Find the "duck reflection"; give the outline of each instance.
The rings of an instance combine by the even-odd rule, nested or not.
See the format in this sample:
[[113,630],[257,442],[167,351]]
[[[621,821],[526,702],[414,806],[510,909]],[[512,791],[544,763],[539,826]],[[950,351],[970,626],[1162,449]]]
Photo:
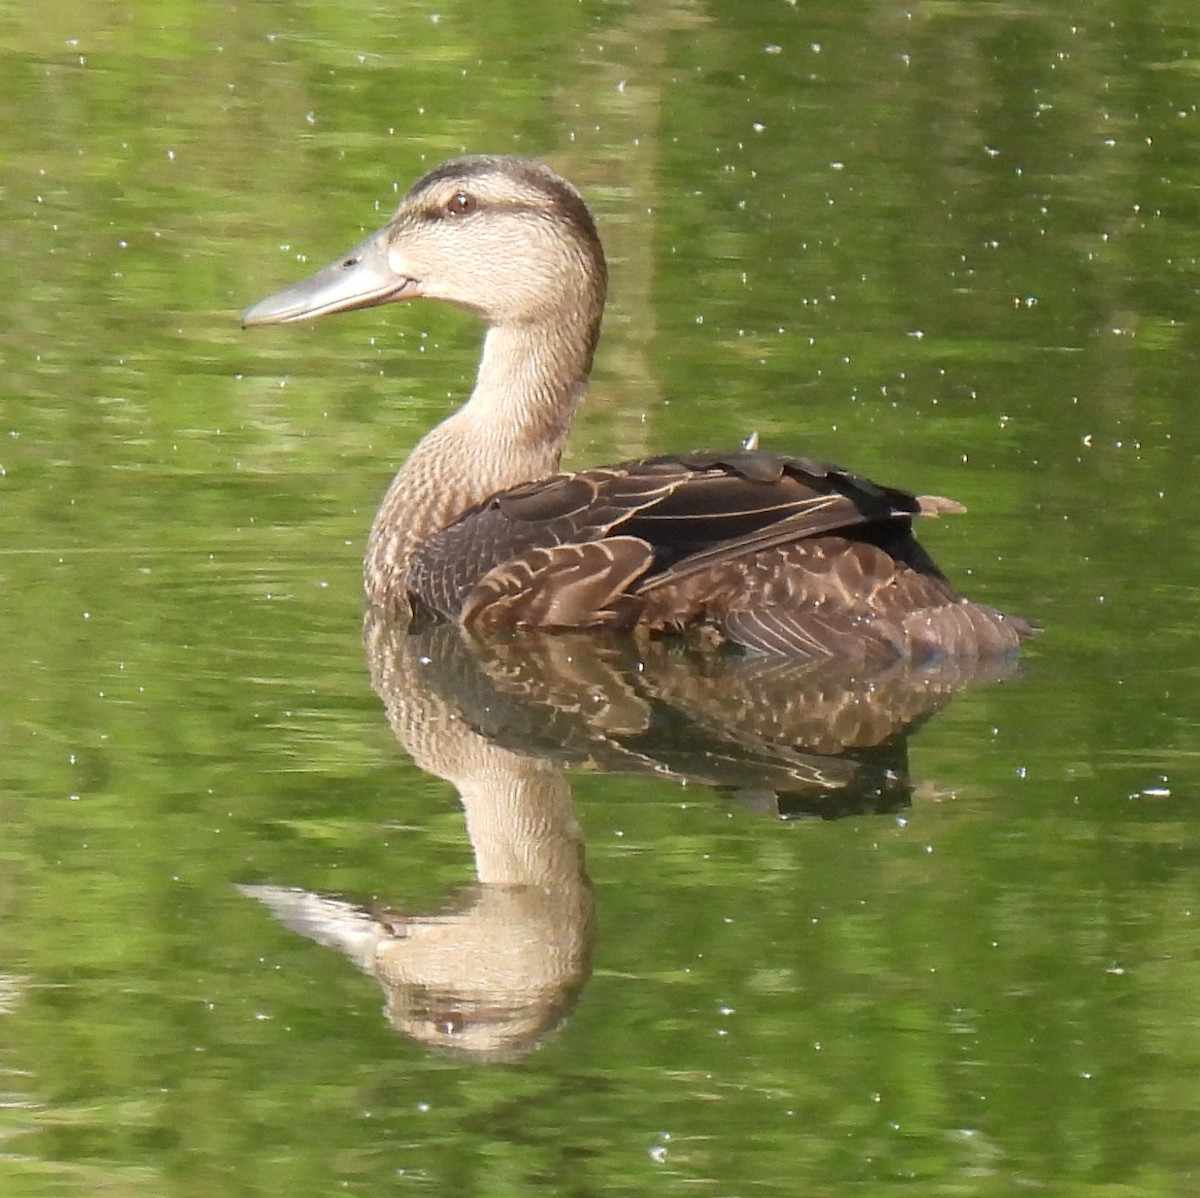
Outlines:
[[553,635],[478,643],[447,624],[415,629],[372,615],[365,638],[372,679],[397,739],[420,769],[451,782],[461,799],[478,879],[447,910],[431,916],[367,907],[297,889],[271,886],[242,886],[290,929],[341,952],[383,986],[387,1019],[397,1031],[419,1042],[486,1060],[515,1059],[539,1045],[567,1015],[588,976],[594,936],[593,899],[565,767],[653,776],[708,785],[733,801],[782,818],[890,811],[911,803],[906,737],[966,684],[1001,679],[1016,667],[1011,661],[898,663],[877,670],[712,651],[663,640]]

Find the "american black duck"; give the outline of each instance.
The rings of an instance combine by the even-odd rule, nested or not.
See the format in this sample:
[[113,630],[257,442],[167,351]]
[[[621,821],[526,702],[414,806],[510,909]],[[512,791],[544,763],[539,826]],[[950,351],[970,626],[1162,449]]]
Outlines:
[[870,661],[1009,654],[1032,629],[1030,624],[961,597],[913,536],[913,518],[962,511],[960,504],[876,484],[834,465],[750,449],[670,454],[567,474],[557,473],[565,437],[587,386],[606,296],[606,261],[591,213],[577,189],[546,166],[524,157],[475,155],[450,160],[415,182],[386,226],[309,279],[283,289],[242,313],[243,326],[277,324],[417,297],[439,299],[474,312],[487,326],[476,384],[467,402],[420,441],[396,475],[373,522],[364,565],[367,602],[405,616],[419,610],[479,632],[512,628],[596,628],[691,633],[772,653]]

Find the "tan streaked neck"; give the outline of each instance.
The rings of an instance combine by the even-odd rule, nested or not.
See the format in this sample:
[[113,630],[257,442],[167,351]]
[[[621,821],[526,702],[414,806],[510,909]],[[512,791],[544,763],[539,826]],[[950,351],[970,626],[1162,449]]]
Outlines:
[[395,602],[404,590],[408,563],[417,546],[464,511],[500,491],[556,472],[570,423],[585,392],[599,326],[599,317],[589,317],[561,320],[552,327],[538,324],[495,326],[486,335],[475,387],[466,404],[422,438],[395,476],[381,504],[368,541],[364,573],[367,598],[374,606]]

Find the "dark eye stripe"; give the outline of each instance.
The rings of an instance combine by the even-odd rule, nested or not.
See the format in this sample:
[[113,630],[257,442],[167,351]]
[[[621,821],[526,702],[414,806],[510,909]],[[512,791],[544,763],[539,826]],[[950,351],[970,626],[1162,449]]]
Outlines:
[[[511,213],[523,215],[546,216],[545,210],[538,205],[522,201],[497,201],[490,199],[484,202],[472,193],[458,192],[445,202],[439,202],[434,206],[423,210],[422,215],[424,219],[435,220],[452,219],[485,210],[489,213]],[[464,208],[459,204],[460,199],[467,201],[468,206]]]

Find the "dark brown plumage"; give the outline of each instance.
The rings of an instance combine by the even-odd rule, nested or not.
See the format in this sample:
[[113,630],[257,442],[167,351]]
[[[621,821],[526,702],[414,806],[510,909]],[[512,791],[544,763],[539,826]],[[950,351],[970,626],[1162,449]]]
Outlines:
[[963,510],[954,502],[883,487],[833,466],[751,450],[671,455],[565,475],[555,474],[569,423],[585,390],[607,287],[603,255],[590,213],[576,189],[540,164],[521,158],[475,156],[444,163],[413,186],[388,226],[323,271],[245,312],[244,324],[275,323],[417,296],[440,298],[476,312],[488,325],[477,383],[468,403],[424,438],[396,476],[375,520],[365,562],[366,597],[375,607],[431,613],[478,631],[532,627],[693,631],[775,654],[879,660],[1010,654],[1032,626],[960,597],[913,537],[912,518]]

